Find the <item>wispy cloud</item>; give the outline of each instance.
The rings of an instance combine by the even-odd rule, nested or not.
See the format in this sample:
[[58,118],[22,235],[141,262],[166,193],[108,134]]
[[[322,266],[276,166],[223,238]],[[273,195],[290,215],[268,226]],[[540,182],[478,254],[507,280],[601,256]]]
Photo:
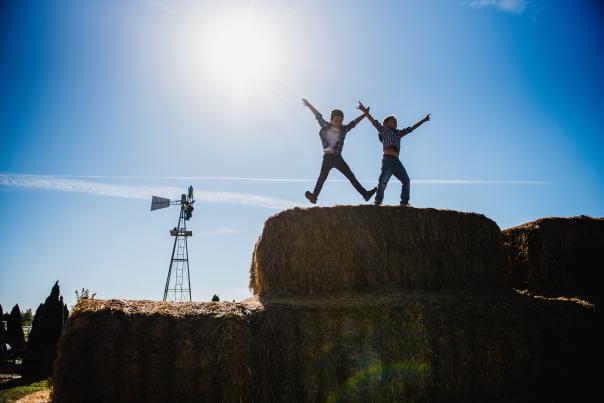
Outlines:
[[465,3],[473,7],[493,7],[501,11],[517,14],[521,14],[525,9],[527,5],[527,0],[471,0]]
[[415,184],[424,184],[431,185],[435,184],[442,185],[454,184],[471,185],[546,185],[552,183],[548,181],[528,180],[476,180],[454,179],[419,179],[410,181]]
[[204,235],[219,236],[233,235],[237,235],[241,233],[241,231],[237,229],[224,227],[221,227],[203,232]]
[[[33,178],[48,179],[63,179],[67,178],[84,179],[147,180],[162,180],[203,181],[265,182],[288,183],[315,183],[317,179],[309,178],[278,178],[244,177],[206,176],[118,176],[64,175],[6,175],[0,174],[0,178],[5,177]],[[411,179],[412,184],[427,185],[437,185],[458,184],[481,185],[543,185],[550,184],[550,181],[538,180],[502,180],[480,179]],[[182,188],[159,186],[150,189],[175,189],[175,195],[180,195]],[[328,179],[327,182],[348,182],[348,179]],[[361,179],[360,182],[367,183],[374,183],[377,179]]]
[[[169,186],[149,186],[143,185],[139,186],[104,183],[95,181],[75,179],[69,177],[22,175],[12,175],[0,174],[0,187],[11,189],[30,189],[54,191],[86,193],[110,197],[141,199],[149,199],[154,195],[177,199],[182,192],[184,188]],[[207,203],[233,204],[253,206],[274,209],[284,209],[296,206],[295,202],[283,199],[260,195],[244,193],[198,190],[194,193],[196,200]]]

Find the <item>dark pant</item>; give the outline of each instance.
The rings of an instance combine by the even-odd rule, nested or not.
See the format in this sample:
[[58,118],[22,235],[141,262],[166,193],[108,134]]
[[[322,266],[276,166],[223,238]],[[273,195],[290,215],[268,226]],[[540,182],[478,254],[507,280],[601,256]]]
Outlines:
[[377,191],[375,198],[376,203],[382,203],[385,189],[391,176],[393,175],[400,180],[402,184],[401,199],[401,204],[408,204],[410,195],[410,179],[404,167],[398,158],[394,156],[384,155],[382,161],[382,166]]
[[318,197],[324,183],[331,169],[335,168],[341,172],[352,184],[359,193],[363,196],[368,192],[358,181],[340,154],[336,154],[324,153],[323,160],[319,176],[315,187],[313,193],[315,197]]

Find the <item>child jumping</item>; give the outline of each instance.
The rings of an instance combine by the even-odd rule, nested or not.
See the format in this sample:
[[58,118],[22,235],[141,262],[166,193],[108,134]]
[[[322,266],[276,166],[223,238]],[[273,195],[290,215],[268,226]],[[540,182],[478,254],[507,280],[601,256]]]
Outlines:
[[319,135],[321,139],[323,148],[323,160],[319,176],[313,192],[306,191],[305,196],[312,204],[316,204],[320,192],[329,172],[333,168],[338,169],[351,183],[354,187],[361,195],[368,202],[375,193],[377,189],[366,190],[359,182],[341,155],[342,150],[347,133],[353,128],[365,117],[365,113],[361,115],[346,125],[342,124],[344,117],[342,110],[332,110],[330,118],[330,122],[325,121],[322,116],[306,99],[302,99],[303,105],[309,108],[317,120],[320,126]]
[[385,118],[381,124],[370,115],[368,106],[367,108],[360,101],[358,107],[371,122],[378,132],[379,139],[383,145],[383,155],[381,173],[379,177],[377,191],[375,199],[375,205],[381,205],[386,187],[389,180],[392,175],[398,178],[402,184],[401,198],[400,205],[409,206],[410,188],[410,179],[404,167],[399,159],[400,145],[401,138],[415,130],[425,122],[430,121],[430,113],[414,125],[401,130],[397,130],[397,122],[396,117],[392,115]]

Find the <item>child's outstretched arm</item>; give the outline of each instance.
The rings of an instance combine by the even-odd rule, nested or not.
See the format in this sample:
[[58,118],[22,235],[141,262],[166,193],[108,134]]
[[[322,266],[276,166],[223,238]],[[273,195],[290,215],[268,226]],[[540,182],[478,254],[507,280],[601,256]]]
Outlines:
[[[354,123],[355,126],[366,117],[365,113],[362,114],[353,120],[352,123]],[[370,109],[368,108],[367,108],[368,110]]]
[[303,98],[302,97],[302,102],[304,106],[308,107],[315,117],[317,117],[320,115],[322,115],[318,111],[307,99]]
[[366,107],[359,101],[357,108],[363,112],[363,116],[366,116],[375,128],[379,130],[381,129],[381,127],[377,121],[376,123],[376,121],[369,112],[370,107]]
[[[359,116],[346,125],[344,127],[345,132],[347,132],[351,130],[352,128],[356,127],[356,125],[366,117],[365,113],[364,113]],[[370,109],[368,108],[367,108],[368,110]]]
[[418,121],[415,125],[411,126],[410,131],[413,131],[419,127],[424,123],[430,120],[430,114],[427,114],[422,120]]

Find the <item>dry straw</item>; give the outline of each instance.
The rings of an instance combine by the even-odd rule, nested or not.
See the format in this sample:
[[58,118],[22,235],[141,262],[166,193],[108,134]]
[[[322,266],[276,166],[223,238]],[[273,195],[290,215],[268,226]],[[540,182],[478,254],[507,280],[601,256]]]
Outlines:
[[[53,378],[53,402],[339,402],[393,401],[408,402],[459,401],[583,401],[596,393],[601,338],[595,306],[579,299],[536,296],[527,291],[515,292],[506,286],[504,276],[509,269],[510,277],[546,291],[555,281],[551,261],[562,266],[554,272],[577,270],[558,262],[600,255],[602,222],[571,221],[545,220],[505,231],[511,268],[507,268],[502,233],[494,222],[481,215],[430,209],[361,206],[288,210],[268,219],[255,248],[251,272],[251,287],[258,296],[239,302],[178,303],[114,300],[83,300],[77,305],[61,337]],[[586,279],[584,273],[572,279]]]
[[237,303],[224,302],[175,304],[144,301],[84,301],[78,305],[61,340],[53,380],[55,402],[169,402],[370,401],[514,401],[556,397],[571,391],[592,391],[590,369],[597,358],[591,352],[596,344],[593,307],[572,301],[535,298],[525,294],[484,296],[441,293],[381,293],[311,299],[297,298],[275,299],[261,303],[256,297]]
[[375,290],[402,289],[433,290],[467,290],[490,293],[505,290],[505,255],[501,231],[495,223],[482,215],[444,210],[386,206],[377,208],[373,206],[338,206],[330,208],[290,209],[268,219],[254,249],[250,278],[250,288],[255,294],[263,297],[305,295],[327,295],[340,292],[355,293]]
[[504,230],[503,234],[509,261],[508,281],[513,287],[544,295],[578,297],[597,303],[601,300],[600,273],[604,259],[604,219],[581,216],[568,218],[546,218]]

